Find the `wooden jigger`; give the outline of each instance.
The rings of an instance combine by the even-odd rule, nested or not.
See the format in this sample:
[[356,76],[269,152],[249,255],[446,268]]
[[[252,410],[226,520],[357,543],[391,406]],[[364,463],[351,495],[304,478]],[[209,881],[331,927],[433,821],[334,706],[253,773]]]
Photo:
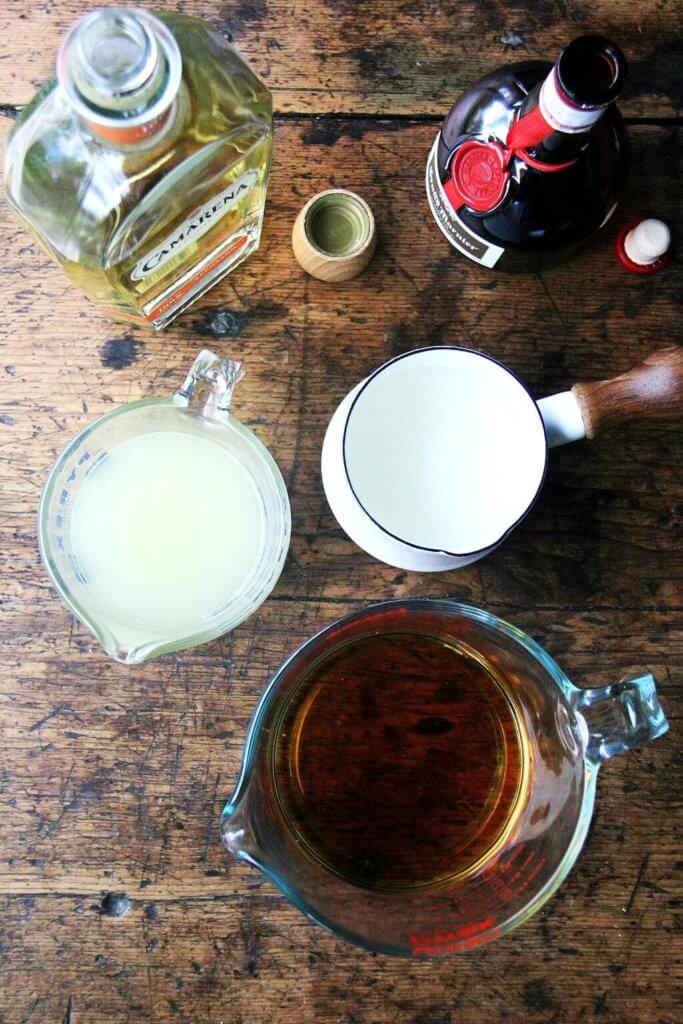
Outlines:
[[298,214],[293,228],[292,245],[296,259],[305,271],[315,278],[329,282],[343,282],[356,277],[364,270],[374,253],[376,245],[376,231],[373,213],[364,199],[352,192],[342,189],[331,189],[319,193],[310,199]]

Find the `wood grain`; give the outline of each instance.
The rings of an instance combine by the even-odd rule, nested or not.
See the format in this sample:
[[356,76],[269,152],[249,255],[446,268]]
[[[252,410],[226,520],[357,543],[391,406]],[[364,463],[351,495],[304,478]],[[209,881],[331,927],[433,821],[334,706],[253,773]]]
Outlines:
[[[630,72],[621,109],[631,117],[664,117],[681,113],[680,59],[683,6],[680,0],[621,0],[513,0],[291,0],[185,0],[174,7],[205,17],[232,39],[273,91],[277,110],[301,113],[428,114],[443,116],[464,87],[494,67],[514,59],[552,59],[572,36],[592,30],[613,37],[630,61]],[[87,0],[16,1],[5,5],[0,16],[0,37],[12,40],[11,59],[0,60],[0,103],[19,105],[26,103],[41,83],[53,73],[54,57],[60,38],[73,20],[93,5]],[[154,10],[164,6],[156,0],[140,0],[139,6]]]
[[[111,1023],[174,1021],[233,1024],[271,1020],[286,1024],[308,1021],[331,1024],[384,1021],[435,1024],[477,1021],[572,1022],[663,1021],[674,1024],[680,1008],[680,952],[674,945],[681,888],[673,886],[674,859],[657,851],[644,852],[625,885],[615,884],[625,868],[615,854],[591,866],[583,858],[571,884],[521,933],[454,961],[404,963],[371,956],[330,938],[310,924],[255,876],[241,877],[239,895],[226,884],[224,896],[167,902],[141,894],[123,919],[102,916],[98,902],[85,895],[0,898],[1,936],[8,961],[22,965],[7,974],[4,1001],[23,1008],[4,1019],[61,1022],[71,994],[74,1002],[74,1023],[105,1020]],[[595,918],[595,903],[604,904],[617,922],[613,927]],[[599,824],[593,839],[600,843]],[[609,835],[611,850],[619,847]]]
[[[96,316],[3,208],[0,389],[2,762],[0,768],[0,1019],[7,1024],[62,1021],[71,995],[77,1024],[216,1022],[241,1024],[482,1024],[497,1020],[575,1024],[674,1024],[681,1006],[681,708],[683,467],[680,429],[671,423],[630,425],[588,444],[555,450],[541,501],[507,544],[487,559],[460,572],[423,577],[384,567],[358,551],[337,528],[322,494],[318,455],[327,420],[347,390],[382,360],[423,343],[462,343],[491,352],[522,375],[537,396],[618,374],[670,340],[679,322],[680,270],[676,261],[662,274],[640,280],[625,273],[612,254],[616,226],[651,205],[683,237],[679,204],[680,140],[677,126],[633,127],[634,171],[624,210],[577,262],[528,279],[488,275],[453,255],[429,218],[421,177],[435,127],[410,118],[280,118],[263,244],[259,253],[162,335],[123,327]],[[371,956],[335,940],[306,921],[260,875],[231,861],[218,842],[218,816],[235,780],[248,720],[267,678],[301,640],[364,601],[407,595],[447,596],[486,606],[536,636],[578,684],[603,685],[646,667],[654,673],[672,726],[667,738],[609,762],[601,773],[595,825],[577,868],[543,912],[514,936],[451,962],[410,964]],[[118,403],[176,389],[201,345],[244,360],[247,374],[235,393],[233,411],[267,443],[285,473],[293,504],[293,543],[282,579],[264,607],[233,634],[205,647],[130,669],[109,662],[52,591],[38,559],[35,516],[41,483],[57,452],[88,422]],[[380,245],[368,271],[351,284],[331,286],[308,278],[294,260],[289,241],[296,212],[313,192],[333,186],[353,188],[368,200],[377,218]],[[352,23],[351,4],[310,5],[310,24]],[[25,11],[30,30],[71,20],[75,6]],[[278,34],[273,18],[285,7],[270,3],[268,19],[252,22],[258,40]],[[19,60],[0,63],[3,74],[32,75],[24,49]],[[548,13],[548,34],[567,34],[563,15]],[[396,103],[416,104],[416,95],[400,80]],[[657,20],[650,4],[640,10],[644,24]],[[301,74],[317,89],[313,64]],[[653,45],[658,33],[648,30],[641,46]]]

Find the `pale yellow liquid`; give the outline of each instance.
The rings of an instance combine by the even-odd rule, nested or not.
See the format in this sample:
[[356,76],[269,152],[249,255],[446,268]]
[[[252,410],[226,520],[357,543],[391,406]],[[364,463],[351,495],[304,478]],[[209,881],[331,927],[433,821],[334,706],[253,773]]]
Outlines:
[[210,617],[246,586],[258,564],[264,544],[265,525],[261,499],[251,475],[239,461],[219,446],[197,436],[176,431],[157,432],[132,437],[115,446],[81,483],[72,508],[70,529],[73,552],[94,600],[128,623],[148,624],[171,635],[211,625]]

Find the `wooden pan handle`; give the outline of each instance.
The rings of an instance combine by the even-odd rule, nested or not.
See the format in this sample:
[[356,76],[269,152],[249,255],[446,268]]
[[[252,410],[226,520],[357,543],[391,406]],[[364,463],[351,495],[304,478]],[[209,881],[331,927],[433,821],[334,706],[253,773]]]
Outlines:
[[657,420],[674,419],[683,415],[683,346],[676,345],[656,351],[647,357],[642,363],[618,377],[606,380],[573,385],[572,392],[578,401],[584,422],[587,437],[592,438],[599,432],[619,423],[633,419],[646,419]]

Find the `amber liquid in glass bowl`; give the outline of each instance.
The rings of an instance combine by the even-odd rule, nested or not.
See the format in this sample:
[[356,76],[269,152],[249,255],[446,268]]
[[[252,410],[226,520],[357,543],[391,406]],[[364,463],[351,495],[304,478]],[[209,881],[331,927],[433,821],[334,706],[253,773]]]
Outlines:
[[399,889],[428,885],[468,874],[498,850],[528,787],[525,731],[513,692],[501,674],[484,657],[462,644],[423,634],[388,634],[363,636],[322,658],[299,683],[279,718],[273,750],[275,780],[282,812],[301,844],[330,871],[365,889]]

